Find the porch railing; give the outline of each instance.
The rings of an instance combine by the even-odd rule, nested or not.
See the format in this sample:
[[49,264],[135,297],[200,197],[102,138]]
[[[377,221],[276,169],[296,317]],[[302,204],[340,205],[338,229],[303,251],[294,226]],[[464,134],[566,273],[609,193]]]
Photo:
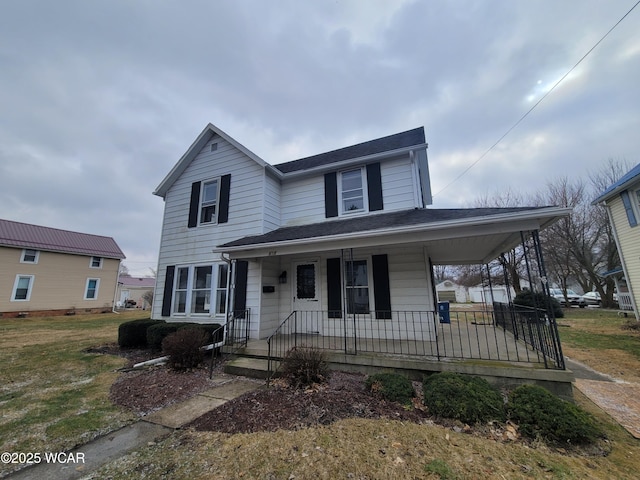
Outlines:
[[[214,341],[214,345],[218,345],[226,347],[226,354],[232,354],[241,348],[246,347],[249,339],[250,323],[251,312],[249,308],[245,310],[237,310],[228,316],[226,324],[215,330],[212,334]],[[214,368],[221,356],[219,346],[212,351],[209,372],[210,379],[212,377]],[[222,339],[218,343],[217,339]]]
[[471,359],[544,364],[545,368],[564,369],[555,322],[538,321],[515,311],[513,307],[497,305],[495,311],[489,306],[483,310],[449,311],[445,317],[433,311],[380,311],[362,314],[337,315],[341,312],[315,311],[293,311],[267,340],[270,372],[276,372],[280,361],[290,349],[300,346],[312,347],[352,355],[368,353],[402,355],[435,359]]

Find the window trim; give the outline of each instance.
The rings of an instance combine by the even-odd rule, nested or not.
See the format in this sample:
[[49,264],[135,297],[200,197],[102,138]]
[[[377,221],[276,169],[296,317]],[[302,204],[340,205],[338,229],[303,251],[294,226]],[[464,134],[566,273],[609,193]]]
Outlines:
[[[214,225],[218,224],[218,220],[220,212],[221,183],[221,177],[218,176],[210,179],[201,181],[200,196],[198,206],[198,225]],[[210,222],[203,222],[202,217],[204,204],[205,186],[215,182],[216,184],[216,197],[214,205],[215,207],[215,212]]]
[[[84,300],[89,301],[94,301],[98,299],[99,292],[100,280],[99,278],[90,278],[92,277],[88,278],[87,279],[85,286],[84,295]],[[92,280],[96,282],[94,290],[94,294],[93,298],[88,296],[89,290],[89,285]]]
[[[338,214],[340,216],[351,216],[370,212],[369,211],[368,179],[365,165],[357,167],[346,169],[338,172],[337,179]],[[344,211],[343,194],[344,190],[343,185],[343,175],[355,171],[359,171],[360,175],[362,194],[362,202],[363,206],[362,209]]]
[[[103,267],[103,265],[104,257],[96,256],[91,256],[90,258],[89,267],[95,269],[102,269]],[[99,265],[98,266],[94,266],[94,259],[98,259],[99,261]]]
[[[23,274],[17,274],[14,283],[11,296],[11,302],[26,302],[30,301],[30,298],[33,290],[33,286],[35,281],[35,275]],[[29,284],[27,288],[26,298],[22,299],[16,298],[16,294],[18,289],[19,281],[23,278],[29,278]]]
[[[39,255],[40,251],[35,249],[28,249],[26,248],[22,250],[22,252],[20,262],[20,263],[31,264],[37,264],[39,260]],[[35,252],[34,259],[33,261],[26,260],[27,251],[28,252]]]
[[[222,317],[226,317],[228,306],[228,301],[230,277],[227,266],[227,272],[225,288],[218,288],[221,268],[227,265],[221,262],[214,262],[212,263],[185,265],[176,265],[171,292],[171,303],[170,316],[183,318],[186,317],[204,317],[209,318]],[[193,307],[194,291],[203,291],[203,289],[195,289],[195,277],[196,268],[211,267],[211,280],[209,288],[209,312],[195,312]],[[185,305],[184,312],[180,312],[176,311],[179,293],[185,291]],[[218,301],[218,294],[222,291],[226,291],[224,306],[225,311],[221,313],[217,311]],[[187,281],[186,288],[178,288],[178,284],[180,277],[180,271],[184,269],[187,271]]]
[[[343,266],[343,279],[345,302],[344,310],[347,315],[368,315],[376,311],[374,293],[373,287],[374,283],[372,267],[372,261],[371,256],[365,256],[363,257],[357,257],[350,260],[344,260]],[[367,283],[366,287],[368,291],[368,310],[366,313],[360,312],[358,313],[349,311],[350,305],[348,293],[349,289],[360,288],[364,288],[364,286],[357,287],[348,285],[348,265],[350,261],[356,262],[360,262],[364,261],[367,269]]]

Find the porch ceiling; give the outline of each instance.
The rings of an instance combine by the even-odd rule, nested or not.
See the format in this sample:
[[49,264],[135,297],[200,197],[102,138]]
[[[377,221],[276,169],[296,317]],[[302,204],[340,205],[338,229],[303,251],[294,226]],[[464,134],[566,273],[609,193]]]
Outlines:
[[216,247],[214,252],[227,254],[231,259],[251,258],[309,253],[349,248],[360,248],[405,245],[420,245],[426,247],[433,264],[482,264],[494,259],[501,253],[521,243],[520,231],[540,230],[561,218],[569,215],[572,209],[555,207],[535,208],[443,209],[424,209],[387,213],[343,220],[336,220],[315,224],[281,228],[263,235],[248,237]]

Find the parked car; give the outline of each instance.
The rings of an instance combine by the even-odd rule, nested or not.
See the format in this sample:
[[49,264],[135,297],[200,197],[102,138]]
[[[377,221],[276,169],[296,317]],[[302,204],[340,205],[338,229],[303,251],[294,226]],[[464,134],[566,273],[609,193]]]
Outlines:
[[[587,305],[583,301],[581,296],[576,294],[573,290],[567,288],[566,292],[568,301],[571,306],[578,306],[583,307]],[[566,306],[565,303],[565,296],[562,290],[555,288],[551,288],[550,291],[551,296],[557,300],[562,306]]]
[[595,305],[600,306],[602,302],[600,294],[598,292],[592,291],[593,292],[588,292],[583,295],[582,298],[583,303],[588,306],[589,305]]

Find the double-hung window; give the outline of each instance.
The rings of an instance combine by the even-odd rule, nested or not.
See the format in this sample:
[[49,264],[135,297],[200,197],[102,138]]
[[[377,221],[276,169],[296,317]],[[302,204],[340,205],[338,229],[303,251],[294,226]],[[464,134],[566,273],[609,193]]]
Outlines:
[[22,252],[21,259],[21,263],[27,263],[38,264],[39,252],[38,250],[28,249],[24,249]]
[[92,256],[90,262],[90,268],[102,268],[103,259],[102,257]]
[[29,301],[33,286],[34,280],[34,275],[17,275],[14,284],[14,286],[11,298],[12,301]]
[[367,260],[355,260],[346,262],[345,267],[345,281],[347,302],[347,313],[352,314],[365,313],[369,313],[370,309],[369,278]]
[[96,300],[98,297],[99,279],[92,278],[87,279],[84,300]]
[[342,215],[367,211],[366,210],[367,201],[366,197],[367,193],[363,167],[355,169],[341,172],[339,176],[340,182],[338,191],[340,198],[339,202]]
[[200,224],[217,223],[218,190],[219,192],[218,183],[218,179],[212,181],[204,182],[202,188],[202,193],[200,211]]
[[[178,267],[174,285],[173,304],[173,313],[179,315],[195,314],[200,315],[224,315],[226,311],[227,298],[228,268],[226,264],[206,265]],[[212,297],[215,302],[212,306]]]

